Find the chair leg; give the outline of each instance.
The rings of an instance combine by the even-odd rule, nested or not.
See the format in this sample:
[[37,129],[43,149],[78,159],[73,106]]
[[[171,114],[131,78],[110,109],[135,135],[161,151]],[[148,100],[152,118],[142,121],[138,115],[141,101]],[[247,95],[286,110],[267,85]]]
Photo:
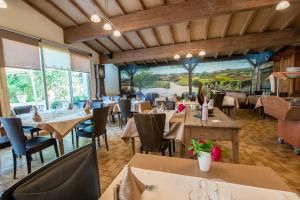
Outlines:
[[57,147],[57,142],[54,143],[54,148],[57,159],[59,157],[58,146]]
[[105,129],[104,137],[107,151],[109,151],[107,139],[107,130]]
[[98,135],[97,139],[98,143],[98,148],[100,148],[100,137]]
[[173,152],[177,151],[176,150],[175,147],[176,149],[175,140],[172,140]]
[[72,144],[74,147],[74,130],[72,128],[71,134]]
[[43,156],[42,151],[39,152],[40,156],[40,159],[42,163],[44,163],[44,159]]
[[140,147],[140,153],[142,154],[143,153],[143,149],[141,145]]
[[53,138],[53,136],[52,132],[49,132],[51,138]]
[[79,145],[79,136],[76,135],[76,146],[78,149]]
[[169,156],[172,157],[172,146],[170,141],[168,150],[169,152]]
[[16,175],[17,165],[17,157],[12,149],[13,160],[14,172],[13,178],[16,179]]
[[28,174],[32,173],[31,172],[31,160],[30,159],[31,155],[26,155],[26,159],[27,167]]
[[162,150],[162,156],[165,156],[165,150]]

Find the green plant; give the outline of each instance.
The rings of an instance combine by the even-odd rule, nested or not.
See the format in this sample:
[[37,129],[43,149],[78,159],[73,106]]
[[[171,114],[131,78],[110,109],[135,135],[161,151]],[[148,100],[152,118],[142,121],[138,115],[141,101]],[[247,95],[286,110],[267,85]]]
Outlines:
[[189,153],[189,154],[194,155],[198,155],[196,156],[200,157],[200,152],[203,152],[212,153],[212,151],[214,143],[212,140],[205,140],[205,141],[200,139],[200,140],[191,139],[191,146],[188,147]]

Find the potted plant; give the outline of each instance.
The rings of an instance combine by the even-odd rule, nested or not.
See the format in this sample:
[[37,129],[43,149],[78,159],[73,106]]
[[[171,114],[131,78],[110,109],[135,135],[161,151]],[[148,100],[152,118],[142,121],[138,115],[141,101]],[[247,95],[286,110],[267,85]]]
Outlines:
[[210,170],[212,160],[215,161],[220,161],[222,155],[222,151],[220,147],[214,145],[214,142],[211,140],[198,140],[192,139],[191,142],[191,146],[188,147],[188,152],[190,155],[197,156],[200,168],[201,171],[206,172]]

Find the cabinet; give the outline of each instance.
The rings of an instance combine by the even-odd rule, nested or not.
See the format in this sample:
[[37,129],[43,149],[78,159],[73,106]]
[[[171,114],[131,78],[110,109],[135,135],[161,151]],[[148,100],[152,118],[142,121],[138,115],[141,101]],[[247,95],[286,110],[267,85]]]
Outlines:
[[[287,49],[286,49],[279,52],[274,56],[274,64],[273,71],[276,72],[285,72],[287,67],[300,67],[300,47],[292,47]],[[290,97],[291,96],[300,96],[300,78],[296,79],[281,80],[280,85],[280,92],[288,92]]]

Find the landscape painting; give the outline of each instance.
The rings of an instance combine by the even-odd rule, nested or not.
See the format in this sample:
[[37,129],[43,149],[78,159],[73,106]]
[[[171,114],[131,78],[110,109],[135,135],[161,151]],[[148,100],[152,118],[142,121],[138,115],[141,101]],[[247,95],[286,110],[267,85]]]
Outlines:
[[[134,65],[125,67],[120,69],[121,79],[121,91],[125,93],[134,90],[135,92],[144,94],[152,92],[158,93],[163,96],[181,95],[184,92],[188,92],[188,72],[181,63],[180,65],[152,67],[139,67]],[[247,60],[237,60],[233,61],[213,62],[198,63],[193,71],[192,78],[192,91],[196,93],[200,83],[218,90],[227,91],[243,91],[247,92],[250,90],[252,77],[253,67]]]

